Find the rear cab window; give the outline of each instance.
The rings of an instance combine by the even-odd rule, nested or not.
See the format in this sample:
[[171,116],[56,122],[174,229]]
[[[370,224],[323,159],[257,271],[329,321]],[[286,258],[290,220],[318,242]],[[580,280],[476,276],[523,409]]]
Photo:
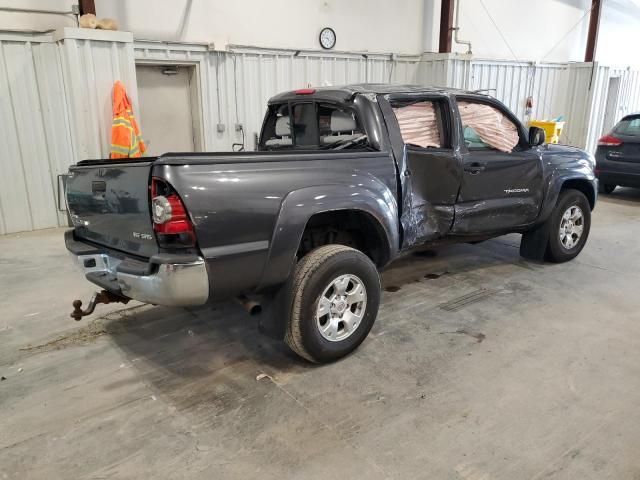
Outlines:
[[335,151],[347,149],[371,149],[365,132],[355,109],[349,106],[320,101],[306,100],[297,102],[291,102],[270,106],[264,125],[262,137],[260,141],[260,150],[275,150],[298,149]]
[[618,123],[614,129],[614,133],[627,136],[631,136],[640,137],[640,116],[633,117],[628,117],[624,118]]

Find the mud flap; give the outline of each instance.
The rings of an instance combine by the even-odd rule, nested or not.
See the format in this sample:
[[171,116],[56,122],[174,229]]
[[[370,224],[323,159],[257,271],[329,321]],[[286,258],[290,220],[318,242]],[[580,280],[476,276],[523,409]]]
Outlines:
[[522,236],[520,247],[520,255],[524,258],[531,260],[536,260],[540,261],[544,260],[548,245],[550,232],[550,219],[547,219],[544,223],[533,229],[524,233]]
[[293,294],[292,290],[293,280],[293,274],[289,278],[284,284],[265,295],[262,304],[262,312],[259,318],[259,331],[263,334],[277,340],[283,340],[285,336],[286,328],[291,315],[291,311],[293,303]]

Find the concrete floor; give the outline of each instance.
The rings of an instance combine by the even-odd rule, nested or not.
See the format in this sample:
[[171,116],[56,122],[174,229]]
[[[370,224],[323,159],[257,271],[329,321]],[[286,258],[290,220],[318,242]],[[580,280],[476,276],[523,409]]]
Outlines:
[[640,216],[640,191],[621,190],[602,198],[594,214],[591,238],[578,260],[562,265],[529,263],[518,257],[519,235],[507,236],[480,244],[438,248],[435,256],[415,255],[393,264],[384,274],[385,291],[379,317],[370,336],[355,354],[335,364],[317,367],[300,361],[281,344],[259,335],[254,320],[232,303],[190,310],[135,305],[102,307],[94,317],[77,324],[68,317],[72,298],[87,299],[93,290],[67,258],[60,229],[0,238],[0,416],[0,478],[95,479],[197,478],[216,479],[469,479],[640,479]]

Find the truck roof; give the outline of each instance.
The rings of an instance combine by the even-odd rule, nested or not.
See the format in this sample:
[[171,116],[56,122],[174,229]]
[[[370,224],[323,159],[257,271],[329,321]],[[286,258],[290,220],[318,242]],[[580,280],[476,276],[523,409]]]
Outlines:
[[478,91],[471,91],[445,87],[425,86],[421,85],[360,83],[342,86],[312,87],[305,89],[292,90],[278,94],[270,98],[269,104],[278,103],[296,98],[299,99],[302,91],[311,96],[328,100],[341,101],[347,100],[356,94],[365,94],[369,93],[376,94],[411,93],[439,93],[449,94],[453,93],[486,96]]

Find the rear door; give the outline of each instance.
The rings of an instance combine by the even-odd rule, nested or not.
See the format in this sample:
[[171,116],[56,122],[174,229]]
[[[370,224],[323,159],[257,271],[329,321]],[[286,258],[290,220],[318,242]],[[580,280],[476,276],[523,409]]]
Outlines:
[[[534,222],[538,215],[543,198],[542,171],[542,157],[537,147],[530,148],[525,130],[510,112],[500,104],[489,99],[458,96],[457,102],[463,141],[461,146],[463,170],[461,186],[457,201],[453,233],[472,234],[505,231]],[[492,122],[496,122],[499,128],[492,128]]]
[[399,165],[403,199],[400,219],[403,231],[403,248],[409,247],[442,237],[450,232],[453,224],[456,198],[459,190],[461,175],[461,163],[453,148],[457,141],[456,132],[451,128],[453,111],[450,101],[447,97],[440,95],[412,94],[393,94],[385,98],[389,103],[381,103],[395,155]]
[[70,168],[70,176],[67,183],[67,202],[70,216],[74,225],[76,236],[107,247],[143,257],[150,257],[158,251],[150,213],[149,200],[149,189],[152,160],[146,159],[140,161],[122,162],[84,162]]

